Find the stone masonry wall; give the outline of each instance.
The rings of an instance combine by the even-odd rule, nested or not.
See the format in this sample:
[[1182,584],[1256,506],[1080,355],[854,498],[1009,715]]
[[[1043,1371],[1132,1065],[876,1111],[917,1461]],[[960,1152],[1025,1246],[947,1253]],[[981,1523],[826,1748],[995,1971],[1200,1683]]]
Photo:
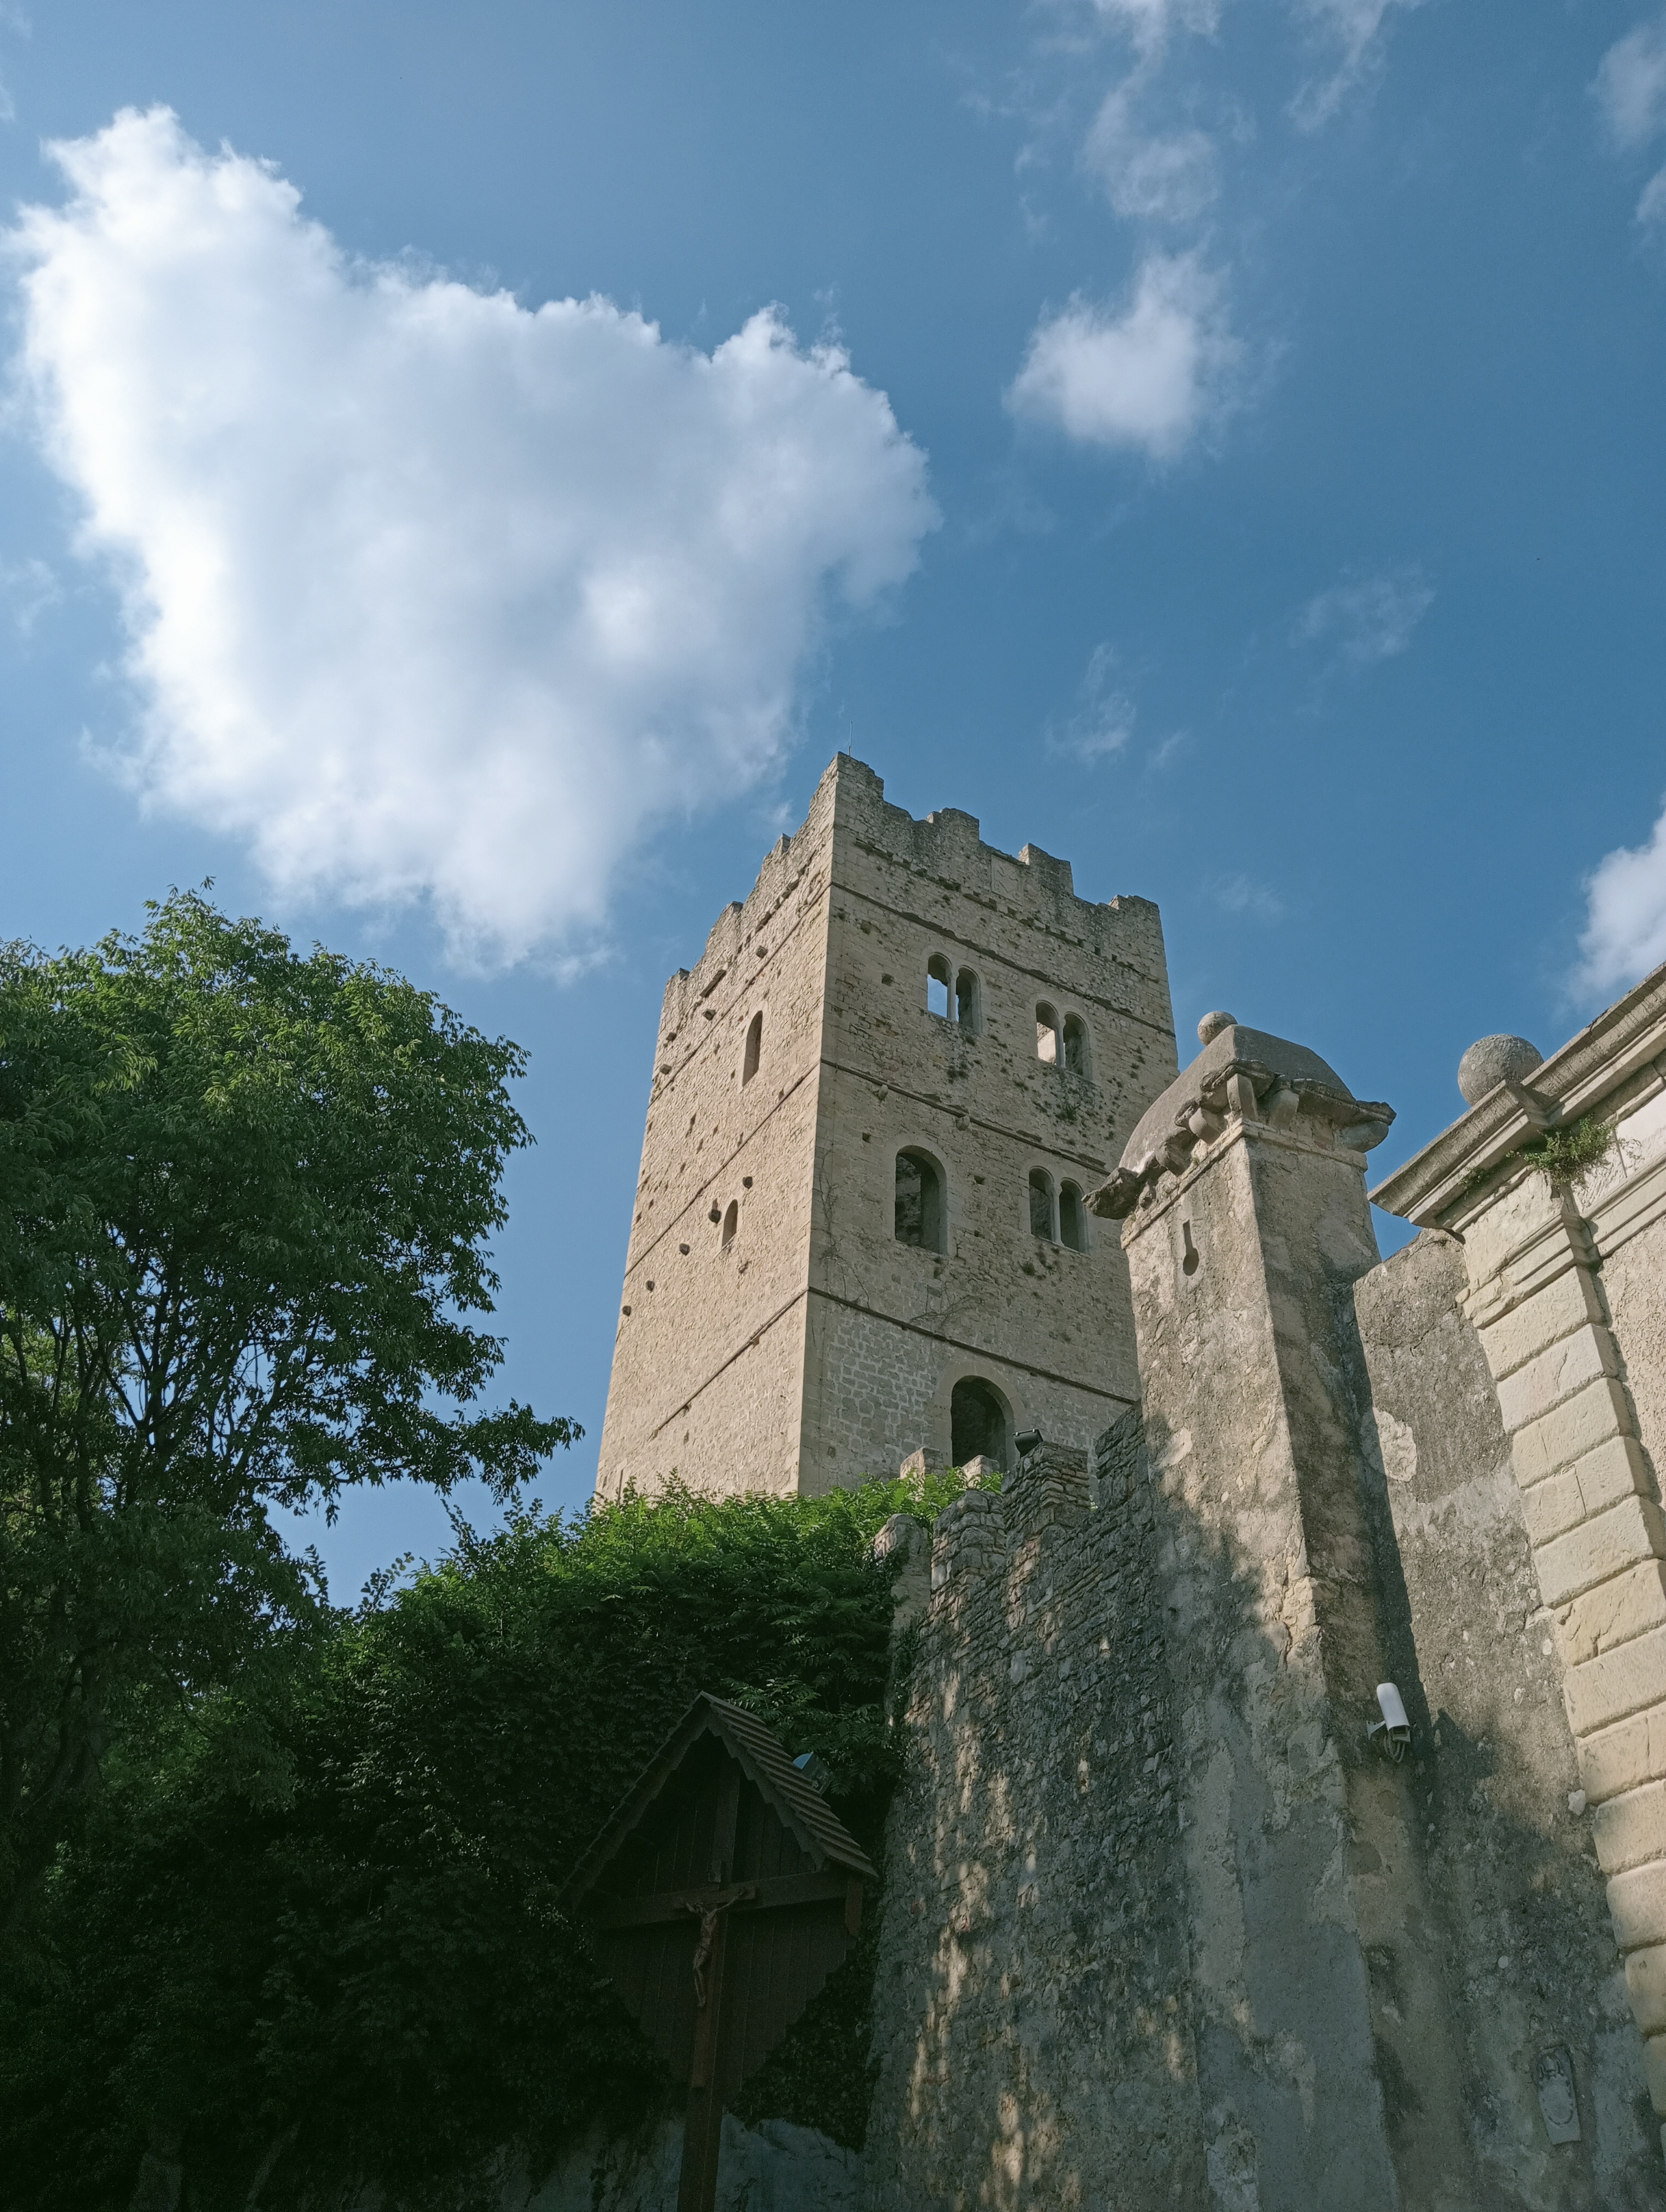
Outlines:
[[[1008,1436],[1036,1425],[1051,1439],[1082,1449],[1135,1397],[1136,1372],[1125,1265],[1116,1233],[1086,1218],[1085,1251],[1031,1232],[1029,1188],[1032,1169],[1086,1195],[1104,1177],[1139,1115],[1174,1073],[1172,1022],[1158,910],[1137,897],[1097,903],[1076,896],[1070,866],[1029,846],[1017,860],[982,842],[974,817],[950,808],[918,821],[885,800],[879,778],[848,759],[838,763],[804,1419],[805,1485],[891,1469],[918,1449],[942,1464],[952,1457],[950,1395],[962,1377],[980,1376],[1005,1401]],[[899,1245],[894,1236],[895,1161],[909,1147],[938,1162],[947,1189],[947,1230],[940,1253]],[[969,1026],[928,1010],[927,966],[933,957],[976,978],[977,1017]],[[1073,1068],[1038,1056],[1037,1006],[1082,1024],[1087,1063]]]
[[1191,2034],[1172,1774],[1172,1735],[1152,1576],[1149,1499],[1136,1415],[1111,1428],[1091,1485],[1086,1455],[1043,1448],[997,1496],[971,1492],[939,1520],[932,1544],[932,1597],[917,1629],[906,1712],[907,1771],[890,1831],[875,2016],[877,2083],[864,2162],[870,2212],[1082,2208],[1200,2206],[1207,2201]]
[[[649,1492],[674,1474],[697,1489],[794,1491],[799,1486],[806,1277],[824,993],[832,793],[825,781],[800,830],[770,852],[749,899],[720,915],[698,965],[668,981],[662,1008],[598,1473],[599,1491],[615,1496],[628,1480]],[[763,1016],[757,1072],[743,1082],[746,1030],[760,1012]],[[722,1219],[732,1200],[738,1206],[738,1233],[726,1249]]]
[[[978,1376],[1002,1401],[1006,1438],[1038,1424],[1050,1437],[1083,1446],[1133,1400],[1135,1372],[1125,1265],[1116,1237],[1084,1217],[1085,1250],[1031,1231],[1030,1171],[1091,1192],[1146,1103],[1173,1072],[1174,1048],[1159,919],[1147,901],[1078,899],[1068,865],[1027,846],[1017,860],[982,843],[973,817],[949,809],[921,821],[885,801],[879,777],[843,756],[822,779],[802,829],[769,854],[751,896],[719,916],[700,963],[666,985],[597,1480],[603,1496],[677,1477],[698,1488],[817,1491],[894,1468],[917,1449],[949,1461],[954,1383]],[[896,1156],[908,1146],[929,1153],[945,1182],[948,1219],[940,1252],[900,1244],[895,1236]],[[976,977],[977,1018],[964,1024],[927,1009],[927,963],[934,955]],[[1082,1024],[1085,1064],[1072,1068],[1039,1056],[1037,1006]],[[747,1029],[763,1013],[759,1069],[744,1080]],[[739,1228],[726,1248],[723,1222],[733,1200]]]

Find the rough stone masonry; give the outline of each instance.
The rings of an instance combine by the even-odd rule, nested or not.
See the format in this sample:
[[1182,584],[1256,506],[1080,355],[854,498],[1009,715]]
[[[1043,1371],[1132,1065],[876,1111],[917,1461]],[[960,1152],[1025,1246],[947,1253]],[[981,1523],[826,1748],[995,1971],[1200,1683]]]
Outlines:
[[1097,904],[1075,896],[1069,865],[1027,845],[1016,859],[982,843],[973,817],[945,809],[919,821],[891,804],[873,770],[842,755],[823,777],[803,827],[769,854],[751,896],[718,917],[699,963],[666,986],[599,1468],[599,1493],[654,1490],[673,1475],[696,1489],[818,1492],[921,1451],[939,1466],[982,1452],[1003,1461],[1031,1425],[1082,1448],[1134,1399],[1137,1382],[1124,1255],[1085,1207],[1140,1112],[1176,1071],[1166,966],[1157,908],[1137,897]]
[[[979,1449],[1009,1470],[1001,1491],[970,1491],[928,1532],[891,1525],[904,1771],[889,1836],[873,2057],[876,2082],[860,2185],[873,2211],[987,2208],[1623,2208],[1666,2205],[1666,969],[1647,979],[1547,1061],[1521,1040],[1488,1039],[1465,1059],[1466,1114],[1371,1195],[1422,1232],[1383,1262],[1365,1197],[1365,1158],[1393,1119],[1310,1049],[1214,1015],[1177,1074],[1155,910],[1076,902],[1061,863],[993,854],[963,815],[911,823],[857,763],[840,762],[802,830],[668,997],[657,1084],[683,1083],[665,1144],[647,1146],[625,1304],[675,1244],[721,1268],[729,1185],[775,1190],[769,1296],[656,1343],[655,1362],[617,1358],[601,1485],[687,1470],[710,1488],[824,1486],[967,1443],[965,1383],[985,1387]],[[760,1005],[792,1044],[771,1082],[800,1119],[749,1118],[746,1034]],[[783,937],[780,916],[815,939],[791,992],[721,988]],[[775,1301],[800,1316],[745,1385],[721,1379],[767,1345]],[[674,1056],[690,1022],[725,1031],[703,1073]],[[1086,1237],[1062,1198],[1067,1184],[1096,1209]]]

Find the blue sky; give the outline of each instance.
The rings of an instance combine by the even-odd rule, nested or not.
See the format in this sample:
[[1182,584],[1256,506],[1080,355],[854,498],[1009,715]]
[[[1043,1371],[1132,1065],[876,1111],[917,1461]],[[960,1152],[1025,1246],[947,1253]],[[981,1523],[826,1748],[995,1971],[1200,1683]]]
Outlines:
[[[0,933],[58,945],[138,922],[145,896],[211,874],[228,904],[401,966],[533,1055],[523,1103],[539,1146],[514,1165],[502,1261],[508,1388],[590,1431],[540,1486],[547,1503],[578,1503],[592,1481],[659,995],[842,746],[873,763],[903,805],[969,808],[994,842],[1067,854],[1086,896],[1136,891],[1162,904],[1182,1035],[1212,1006],[1309,1042],[1399,1115],[1385,1168],[1453,1118],[1458,1054],[1480,1033],[1518,1030],[1548,1050],[1666,949],[1666,13],[1602,0],[1488,10],[1446,0],[1101,0],[1075,4],[435,6],[65,3],[0,16],[9,398],[0,447]],[[322,1540],[338,1596],[391,1553],[446,1540],[434,1502],[396,1493],[354,1502]]]

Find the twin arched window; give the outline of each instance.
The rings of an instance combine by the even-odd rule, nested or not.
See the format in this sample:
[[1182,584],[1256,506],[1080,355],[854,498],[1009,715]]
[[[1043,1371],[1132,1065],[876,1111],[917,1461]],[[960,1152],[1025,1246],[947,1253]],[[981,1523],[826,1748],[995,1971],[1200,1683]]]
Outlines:
[[1085,1202],[1079,1184],[1067,1180],[1055,1188],[1053,1178],[1045,1169],[1033,1168],[1029,1177],[1029,1215],[1031,1235],[1080,1253],[1088,1250]]
[[[900,1243],[940,1253],[946,1250],[946,1185],[941,1165],[924,1150],[910,1147],[898,1152],[895,1161],[894,1236]],[[1037,1166],[1029,1175],[1028,1192],[1031,1234],[1047,1242],[1084,1254],[1089,1249],[1085,1200],[1079,1184],[1068,1179],[1056,1185],[1047,1170]],[[732,1222],[735,1209],[732,1204],[723,1234],[726,1249],[733,1233]]]
[[1057,1011],[1050,1003],[1038,1003],[1036,1009],[1037,1051],[1038,1059],[1046,1064],[1058,1066],[1063,1072],[1085,1077],[1091,1073],[1087,1026],[1079,1015],[1067,1014],[1061,1024]]
[[966,967],[953,971],[945,955],[933,953],[927,961],[927,1011],[952,1023],[970,1035],[982,1033],[981,985],[975,971]]

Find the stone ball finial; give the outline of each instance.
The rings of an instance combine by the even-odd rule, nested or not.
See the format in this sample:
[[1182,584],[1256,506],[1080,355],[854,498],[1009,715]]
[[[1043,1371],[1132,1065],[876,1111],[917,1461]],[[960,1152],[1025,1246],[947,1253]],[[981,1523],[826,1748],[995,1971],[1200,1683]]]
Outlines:
[[1236,1018],[1228,1012],[1214,1011],[1205,1014],[1197,1024],[1197,1033],[1200,1042],[1206,1046],[1225,1030],[1236,1025]]
[[1471,1045],[1462,1055],[1457,1073],[1458,1087],[1468,1105],[1474,1105],[1502,1081],[1523,1079],[1542,1063],[1543,1055],[1529,1040],[1517,1036],[1504,1034],[1484,1036]]

